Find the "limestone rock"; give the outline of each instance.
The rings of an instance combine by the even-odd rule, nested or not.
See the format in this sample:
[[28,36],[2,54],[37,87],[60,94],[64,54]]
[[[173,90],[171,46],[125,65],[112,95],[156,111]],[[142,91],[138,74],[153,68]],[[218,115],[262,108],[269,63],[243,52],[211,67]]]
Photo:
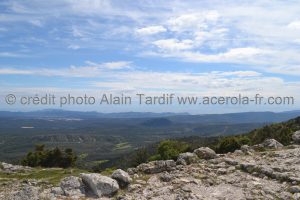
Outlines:
[[266,139],[261,145],[262,147],[269,148],[277,149],[283,147],[283,145],[281,143],[274,139]]
[[132,180],[128,173],[122,170],[122,169],[118,169],[114,171],[111,176],[113,179],[117,180],[117,181],[121,187],[126,187],[131,181],[132,183]]
[[2,171],[6,173],[15,173],[20,172],[20,173],[24,172],[28,172],[32,171],[32,168],[27,166],[15,165],[9,164],[4,162],[0,162],[0,171]]
[[80,197],[86,196],[85,195],[85,188],[82,181],[79,177],[71,176],[70,176],[63,179],[62,180],[60,184],[60,186],[66,196],[75,197],[73,196]]
[[195,154],[201,159],[212,159],[217,157],[217,155],[214,150],[211,149],[207,147],[203,147],[199,148],[195,150],[194,151]]
[[99,174],[95,173],[81,173],[80,176],[85,184],[87,185],[88,189],[89,189],[98,197],[110,197],[114,195],[119,189],[119,185],[118,185],[117,181],[109,177],[103,176]]

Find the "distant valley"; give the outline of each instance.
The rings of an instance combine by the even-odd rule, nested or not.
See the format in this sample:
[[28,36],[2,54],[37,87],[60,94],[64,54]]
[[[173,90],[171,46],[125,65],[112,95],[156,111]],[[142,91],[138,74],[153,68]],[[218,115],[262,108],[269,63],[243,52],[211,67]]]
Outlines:
[[85,161],[102,161],[117,158],[132,151],[137,148],[155,143],[164,139],[171,138],[179,138],[191,136],[202,136],[200,137],[234,135],[247,132],[270,123],[283,121],[300,116],[300,111],[284,112],[279,113],[267,112],[256,112],[207,115],[192,115],[185,113],[137,113],[133,112],[129,113],[111,113],[81,112],[57,110],[42,110],[44,111],[26,112],[0,112],[0,160],[12,162],[16,162],[23,157],[26,153],[34,148],[35,144],[45,144],[49,147],[68,147],[73,148]]

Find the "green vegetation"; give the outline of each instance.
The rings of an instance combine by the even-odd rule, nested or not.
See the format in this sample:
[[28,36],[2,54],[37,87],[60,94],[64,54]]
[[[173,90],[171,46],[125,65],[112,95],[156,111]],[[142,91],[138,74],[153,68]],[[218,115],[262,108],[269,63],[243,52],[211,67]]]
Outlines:
[[216,149],[217,152],[220,153],[224,153],[231,152],[235,151],[235,150],[240,148],[241,146],[238,141],[237,138],[233,137],[229,137],[221,139]]
[[124,159],[123,160],[129,164],[125,165],[125,167],[135,167],[142,163],[144,163],[148,161],[149,155],[150,157],[149,150],[146,148],[142,148],[138,149],[128,157],[131,158],[129,161]]
[[218,153],[223,153],[232,152],[237,149],[241,146],[245,144],[249,145],[253,145],[261,143],[266,139],[274,139],[278,141],[284,145],[289,145],[292,140],[292,133],[300,129],[300,117],[298,117],[298,118],[290,120],[286,122],[281,123],[277,123],[270,125],[264,126],[263,128],[257,129],[254,130],[246,134],[234,136],[230,136],[221,138],[219,142],[215,145],[217,147],[215,148]]
[[174,140],[167,140],[160,142],[157,148],[157,154],[151,157],[150,156],[150,160],[166,160],[173,159],[175,160],[181,152],[182,153],[188,151],[190,146],[187,143]]
[[61,179],[65,177],[70,176],[72,175],[77,176],[81,173],[86,172],[86,171],[74,168],[64,169],[59,168],[43,169],[39,168],[35,168],[32,172],[24,173],[8,173],[0,172],[0,180],[9,180],[16,179],[20,180],[35,179],[42,181],[46,181],[54,185],[58,185]]
[[114,167],[110,167],[112,168],[107,168],[101,172],[102,175],[109,176],[118,168]]
[[45,149],[45,145],[36,145],[35,151],[33,152],[29,152],[25,158],[21,161],[22,165],[24,165],[34,167],[59,167],[64,168],[73,167],[75,164],[77,158],[72,149],[68,148],[63,151],[62,151],[58,148],[50,149],[52,150]]

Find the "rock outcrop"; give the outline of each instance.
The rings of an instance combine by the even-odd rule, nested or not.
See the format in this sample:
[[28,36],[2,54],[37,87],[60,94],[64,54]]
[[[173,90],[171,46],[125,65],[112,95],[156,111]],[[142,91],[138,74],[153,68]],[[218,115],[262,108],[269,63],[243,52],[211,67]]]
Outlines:
[[171,171],[175,169],[176,165],[175,161],[171,160],[160,160],[158,161],[153,161],[148,163],[144,163],[138,166],[137,169],[138,171],[149,174],[159,173],[165,171]]

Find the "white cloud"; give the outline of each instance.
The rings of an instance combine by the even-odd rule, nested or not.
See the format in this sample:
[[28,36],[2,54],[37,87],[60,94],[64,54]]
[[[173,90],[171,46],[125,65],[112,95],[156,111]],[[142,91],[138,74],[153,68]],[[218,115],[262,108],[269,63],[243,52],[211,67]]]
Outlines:
[[166,90],[178,94],[211,95],[232,95],[242,93],[245,95],[252,95],[258,93],[262,93],[265,95],[278,95],[278,91],[282,91],[279,95],[287,95],[298,96],[296,91],[300,84],[299,82],[286,82],[280,78],[269,76],[265,76],[255,71],[244,71],[216,72],[216,71],[204,73],[193,73],[159,72],[132,71],[130,72],[118,72],[114,74],[104,74],[104,77],[110,77],[109,80],[116,80],[112,82],[102,81],[93,82],[93,85],[101,88],[105,88],[111,90],[120,90],[123,88],[129,89],[135,92],[137,91],[154,93],[165,92]]
[[80,49],[80,46],[79,45],[71,44],[73,45],[69,45],[68,48],[71,49],[76,50]]
[[140,28],[136,30],[137,33],[143,35],[151,35],[160,33],[165,32],[168,30],[162,26],[147,26],[149,27]]
[[117,70],[123,69],[127,69],[131,68],[131,62],[127,61],[122,61],[110,62],[100,63],[100,64],[89,61],[86,61],[87,64],[98,68],[99,69]]
[[154,46],[155,45],[162,50],[173,51],[175,51],[189,49],[193,48],[193,41],[191,40],[184,40],[180,41],[176,39],[165,39],[163,40],[158,40],[153,42]]
[[208,27],[209,23],[213,23],[217,21],[220,17],[218,12],[216,11],[208,11],[204,12],[201,12],[185,14],[179,15],[181,16],[174,17],[168,20],[167,23],[170,29],[173,31],[181,32],[186,31],[191,31],[200,29],[204,29]]
[[130,68],[130,66],[131,62],[124,61],[121,61],[117,62],[108,62],[103,64],[104,67],[110,69],[119,69]]
[[21,57],[25,57],[27,56],[22,54],[11,52],[0,52],[0,57],[7,57],[16,58]]
[[41,20],[35,19],[33,19],[28,22],[35,26],[39,27],[43,27],[43,24]]
[[288,28],[293,29],[300,30],[300,21],[295,21],[293,22],[292,22],[288,24]]
[[29,75],[34,74],[34,72],[29,70],[16,69],[10,68],[3,68],[5,69],[0,69],[0,74],[3,75]]
[[275,73],[289,75],[296,76],[294,75],[299,76],[300,74],[300,65],[295,65],[297,66],[290,65],[292,66],[280,66],[270,67],[269,66],[268,71]]
[[5,75],[27,75],[48,76],[52,76],[73,77],[82,77],[86,78],[93,77],[97,77],[105,73],[125,69],[131,69],[131,62],[125,61],[108,62],[102,63],[95,63],[90,61],[86,61],[87,66],[71,66],[68,68],[53,69],[47,68],[22,69],[10,68],[4,68],[0,69],[0,74]]

